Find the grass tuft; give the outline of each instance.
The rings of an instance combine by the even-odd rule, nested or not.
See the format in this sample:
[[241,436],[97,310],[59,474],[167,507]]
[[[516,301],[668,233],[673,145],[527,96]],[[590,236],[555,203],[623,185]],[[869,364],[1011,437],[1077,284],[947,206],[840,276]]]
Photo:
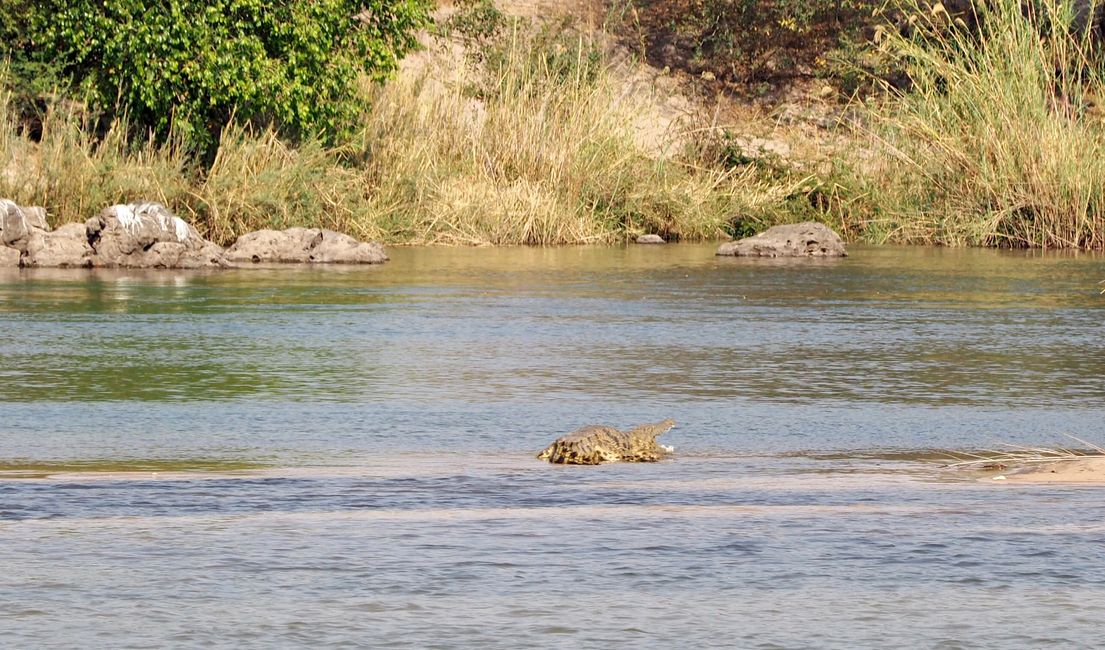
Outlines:
[[1011,465],[1037,464],[1097,458],[1105,458],[1105,449],[1072,435],[1066,434],[1070,438],[1089,449],[1077,449],[1061,447],[1030,447],[1014,445],[1002,445],[1000,449],[971,452],[949,452],[948,454],[953,460],[948,467],[975,469],[1003,469]]

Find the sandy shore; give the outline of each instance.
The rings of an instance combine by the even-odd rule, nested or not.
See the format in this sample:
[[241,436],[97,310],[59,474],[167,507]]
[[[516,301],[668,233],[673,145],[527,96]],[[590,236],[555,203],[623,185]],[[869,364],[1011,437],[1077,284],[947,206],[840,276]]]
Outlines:
[[981,479],[985,481],[998,481],[1014,483],[1041,484],[1053,483],[1068,484],[1105,484],[1105,457],[1092,457],[1035,464],[1020,468],[1012,468],[997,475]]

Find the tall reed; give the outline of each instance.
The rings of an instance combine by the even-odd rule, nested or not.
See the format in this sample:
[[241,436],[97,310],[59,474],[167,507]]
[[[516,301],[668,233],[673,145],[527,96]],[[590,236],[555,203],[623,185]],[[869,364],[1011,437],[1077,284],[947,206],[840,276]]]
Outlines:
[[748,175],[720,170],[697,170],[673,160],[650,158],[634,139],[634,125],[643,109],[620,91],[600,58],[582,35],[551,43],[515,25],[498,50],[481,64],[455,60],[446,76],[435,66],[387,85],[377,96],[365,130],[371,200],[382,228],[403,240],[424,243],[556,244],[617,241],[645,231],[688,240],[722,236],[730,221],[763,192]]
[[353,232],[374,239],[383,235],[372,227],[361,171],[342,163],[340,150],[326,148],[310,139],[293,147],[268,130],[256,133],[232,124],[224,130],[216,157],[210,166],[202,166],[191,156],[187,144],[176,137],[163,144],[136,132],[122,118],[98,135],[90,117],[76,105],[62,102],[48,108],[33,139],[8,102],[0,100],[0,197],[10,198],[21,204],[46,206],[53,223],[86,220],[104,207],[120,202],[159,201],[191,221],[207,236],[225,245],[246,231],[262,228],[283,228],[296,225],[329,227]]
[[938,4],[914,3],[915,35],[889,34],[881,46],[894,53],[912,78],[912,88],[876,106],[875,148],[885,154],[881,160],[866,164],[857,181],[877,215],[866,222],[861,233],[874,240],[955,245],[1101,248],[1105,243],[1105,125],[1097,102],[1105,99],[1105,71],[1097,44],[1087,32],[1073,29],[1069,2],[1039,0],[1032,11],[1022,11],[1021,0],[998,0],[978,4],[978,32],[968,31]]
[[48,206],[55,220],[74,220],[90,217],[104,206],[138,197],[178,205],[188,196],[192,183],[188,170],[187,158],[180,143],[175,141],[160,146],[147,139],[136,141],[123,121],[110,125],[104,133],[97,137],[88,117],[77,105],[60,102],[43,114],[37,138],[32,139],[7,97],[0,96],[0,197],[12,199],[22,204]]

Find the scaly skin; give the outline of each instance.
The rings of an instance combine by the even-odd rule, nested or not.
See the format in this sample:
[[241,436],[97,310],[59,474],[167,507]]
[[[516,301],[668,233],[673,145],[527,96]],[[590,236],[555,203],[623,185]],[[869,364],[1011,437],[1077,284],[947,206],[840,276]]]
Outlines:
[[612,462],[656,462],[668,456],[671,452],[656,442],[656,438],[675,426],[674,420],[667,419],[660,422],[642,425],[628,431],[621,431],[611,427],[592,425],[583,427],[558,439],[538,455],[539,459],[560,464],[595,465]]

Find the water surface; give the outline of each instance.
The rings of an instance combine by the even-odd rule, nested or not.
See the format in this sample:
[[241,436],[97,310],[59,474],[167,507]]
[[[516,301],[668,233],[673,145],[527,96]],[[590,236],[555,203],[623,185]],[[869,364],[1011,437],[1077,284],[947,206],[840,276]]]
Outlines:
[[[1095,644],[1105,601],[1101,494],[1093,488],[1005,486],[941,467],[942,450],[1071,443],[1064,434],[1105,442],[1105,299],[1099,293],[1105,262],[1100,256],[912,248],[859,248],[846,260],[798,264],[713,258],[711,246],[615,248],[395,249],[385,267],[253,269],[217,273],[6,271],[0,279],[0,634],[15,647],[267,647],[322,645],[389,647],[1083,647]],[[586,423],[631,425],[668,416],[680,424],[664,438],[678,450],[672,462],[592,468],[553,468],[532,458],[551,439]]]

